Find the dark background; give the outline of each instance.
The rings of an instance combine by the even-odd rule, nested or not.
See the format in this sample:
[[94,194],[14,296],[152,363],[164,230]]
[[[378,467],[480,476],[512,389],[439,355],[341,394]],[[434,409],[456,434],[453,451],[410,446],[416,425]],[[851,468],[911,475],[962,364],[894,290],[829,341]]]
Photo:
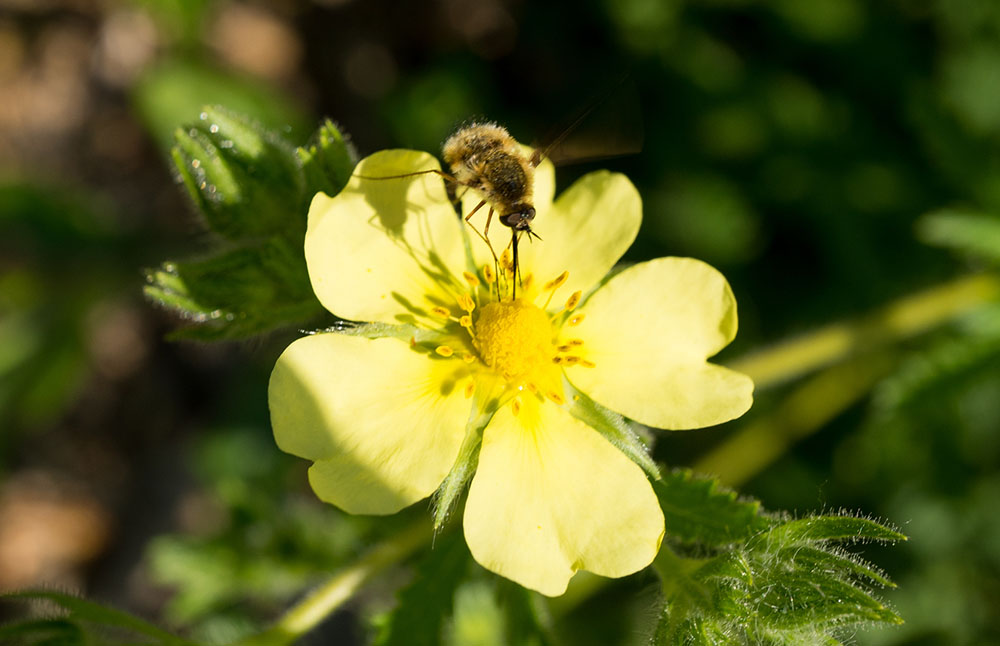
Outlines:
[[[505,2],[500,0],[253,2],[182,0],[117,2],[0,0],[0,588],[51,585],[78,590],[199,635],[222,639],[269,619],[303,588],[368,542],[374,531],[368,519],[349,519],[315,502],[304,480],[305,463],[279,453],[270,436],[264,393],[269,369],[296,330],[238,343],[207,345],[163,341],[178,321],[142,299],[143,270],[170,258],[196,257],[212,245],[174,179],[168,155],[173,130],[213,102],[247,113],[301,145],[326,115],[339,123],[362,155],[387,147],[437,148],[454,127],[475,116],[498,120],[524,143],[542,143],[589,106],[594,108],[572,135],[588,157],[605,157],[641,142],[639,153],[559,167],[560,188],[593,167],[627,172],[644,198],[644,223],[628,260],[688,254],[716,265],[729,278],[740,306],[741,331],[722,362],[824,324],[849,319],[980,266],[921,243],[914,232],[921,215],[949,206],[996,214],[1000,200],[1000,6],[989,0],[587,0],[575,3]],[[865,644],[974,644],[1000,640],[1000,521],[995,508],[1000,492],[1000,345],[967,349],[961,325],[889,345],[866,386],[743,483],[716,464],[718,474],[773,510],[856,510],[901,526],[910,543],[869,553],[900,585],[887,594],[908,625],[857,636]],[[780,406],[798,385],[761,390],[748,420],[694,433],[659,435],[654,456],[671,466],[688,466],[750,422],[782,428]],[[326,627],[327,635],[365,635],[365,618],[391,600],[389,586]],[[957,347],[969,366],[909,397],[895,396]]]

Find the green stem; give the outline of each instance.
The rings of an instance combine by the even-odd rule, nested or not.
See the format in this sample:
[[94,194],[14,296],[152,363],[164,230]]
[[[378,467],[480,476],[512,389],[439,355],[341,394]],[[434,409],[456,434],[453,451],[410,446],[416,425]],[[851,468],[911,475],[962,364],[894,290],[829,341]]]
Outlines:
[[430,523],[425,520],[421,520],[377,546],[353,564],[340,571],[298,603],[288,610],[274,625],[265,631],[239,642],[239,646],[286,646],[314,628],[333,612],[353,597],[360,588],[378,573],[404,560],[420,547],[429,543],[432,534]]
[[732,368],[751,376],[759,390],[788,381],[820,368],[836,363],[859,353],[883,347],[922,333],[962,315],[1000,296],[1000,277],[992,274],[979,274],[965,277],[904,297],[873,313],[853,320],[831,324],[806,334],[751,353],[728,364]]

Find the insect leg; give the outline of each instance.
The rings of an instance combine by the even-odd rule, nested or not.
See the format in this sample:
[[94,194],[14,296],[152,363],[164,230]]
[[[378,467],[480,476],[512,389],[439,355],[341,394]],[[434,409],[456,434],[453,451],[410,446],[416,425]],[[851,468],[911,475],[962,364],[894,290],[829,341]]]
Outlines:
[[457,183],[457,179],[451,175],[437,169],[429,169],[425,170],[395,175],[383,176],[370,176],[355,174],[352,176],[368,180],[381,180],[405,178],[432,173],[436,174],[448,181]]

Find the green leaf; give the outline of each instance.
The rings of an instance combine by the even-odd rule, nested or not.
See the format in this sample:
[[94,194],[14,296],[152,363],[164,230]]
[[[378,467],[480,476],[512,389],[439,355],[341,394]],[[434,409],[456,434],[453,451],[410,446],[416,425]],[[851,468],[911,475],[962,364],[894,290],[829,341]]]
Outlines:
[[[653,643],[659,646],[690,644],[837,644],[837,632],[872,623],[901,624],[901,618],[872,593],[871,586],[893,586],[881,571],[840,547],[840,543],[905,541],[905,536],[873,520],[843,515],[785,519],[764,514],[754,502],[738,502],[733,495],[719,490],[714,480],[698,479],[685,472],[675,472],[654,485],[668,516],[668,536],[685,549],[694,544],[689,556],[665,543],[653,564],[661,579],[665,606],[658,622]],[[682,499],[687,495],[686,509],[698,509],[698,501],[730,521],[703,531],[685,531],[685,521],[695,527],[707,521],[690,513],[678,514],[669,508],[670,501]],[[681,530],[671,529],[670,518],[675,519]],[[706,542],[717,549],[705,554]],[[671,486],[675,488],[673,497],[664,495]],[[755,525],[760,529],[747,535]]]
[[926,215],[918,222],[917,231],[920,238],[929,244],[946,247],[993,262],[1000,262],[1000,217],[972,211],[946,209]]
[[[180,638],[130,614],[90,601],[59,592],[37,590],[3,594],[0,599],[7,600],[51,602],[67,613],[65,617],[16,623],[3,626],[0,636],[11,635],[23,639],[21,643],[34,645],[47,644],[98,643],[104,645],[134,643],[141,637],[146,644],[154,643],[164,646],[190,646],[191,642]],[[72,641],[58,641],[64,637]]]
[[906,536],[890,528],[871,520],[847,515],[835,515],[831,516],[813,516],[786,522],[755,539],[759,543],[778,544],[784,546],[788,546],[820,541],[879,542],[891,542],[907,540]]
[[177,172],[210,230],[233,241],[258,239],[262,236],[280,234],[299,241],[305,232],[305,182],[294,148],[278,136],[253,120],[213,105],[202,110],[199,121],[177,129],[174,135],[176,144],[171,153]]
[[725,546],[748,538],[771,526],[774,521],[762,514],[759,502],[739,500],[736,493],[725,489],[714,479],[695,475],[687,470],[675,470],[652,484],[664,514],[667,535],[673,539],[686,543],[693,543],[711,547]]
[[356,154],[336,125],[327,118],[313,138],[315,142],[297,149],[296,153],[301,163],[306,183],[310,193],[322,192],[332,196],[338,194],[348,182],[356,163]]
[[17,622],[0,626],[0,643],[10,646],[83,646],[87,639],[86,634],[78,625],[64,619],[40,619]]
[[750,603],[755,605],[754,618],[767,632],[806,628],[818,630],[824,627],[835,627],[845,623],[881,622],[893,624],[902,623],[901,617],[862,589],[840,578],[835,572],[822,569],[810,570],[776,568],[772,570],[760,572],[761,576],[755,580]]
[[203,260],[164,263],[160,268],[147,273],[145,295],[196,324],[174,332],[173,338],[209,341],[239,339],[265,333],[279,327],[305,323],[322,313],[323,309],[311,289],[303,256],[299,246],[283,238],[273,237],[261,243],[233,249]]
[[467,569],[470,557],[461,532],[454,532],[437,538],[432,549],[418,566],[412,582],[399,593],[397,606],[392,612],[375,642],[379,646],[436,646],[442,643],[442,636],[446,618],[451,614],[455,595]]

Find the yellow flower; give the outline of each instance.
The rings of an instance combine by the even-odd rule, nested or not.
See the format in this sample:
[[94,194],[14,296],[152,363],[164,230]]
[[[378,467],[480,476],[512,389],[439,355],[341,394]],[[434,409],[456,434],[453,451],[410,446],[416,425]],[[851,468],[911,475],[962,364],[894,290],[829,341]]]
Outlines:
[[[560,595],[577,569],[612,577],[628,575],[651,563],[664,533],[663,515],[644,471],[604,437],[572,414],[578,392],[645,425],[674,429],[705,427],[740,416],[751,404],[752,382],[745,376],[705,361],[732,340],[737,328],[735,300],[723,276],[707,265],[693,259],[663,258],[629,267],[593,291],[633,241],[641,220],[641,202],[633,185],[622,175],[605,172],[588,174],[555,200],[552,165],[544,163],[536,170],[534,228],[543,240],[521,245],[522,282],[512,302],[510,273],[495,277],[488,249],[457,219],[441,178],[432,173],[392,180],[353,179],[336,198],[318,194],[310,207],[305,252],[313,288],[324,307],[344,320],[372,322],[351,334],[319,333],[297,340],[278,358],[268,390],[275,439],[282,450],[315,461],[308,474],[318,497],[351,513],[391,514],[434,493],[452,469],[463,446],[482,444],[463,515],[464,533],[472,555],[482,566],[547,595]],[[440,167],[431,155],[412,151],[384,151],[361,161],[355,174],[376,178]],[[491,236],[501,247],[511,232],[494,221]]]

